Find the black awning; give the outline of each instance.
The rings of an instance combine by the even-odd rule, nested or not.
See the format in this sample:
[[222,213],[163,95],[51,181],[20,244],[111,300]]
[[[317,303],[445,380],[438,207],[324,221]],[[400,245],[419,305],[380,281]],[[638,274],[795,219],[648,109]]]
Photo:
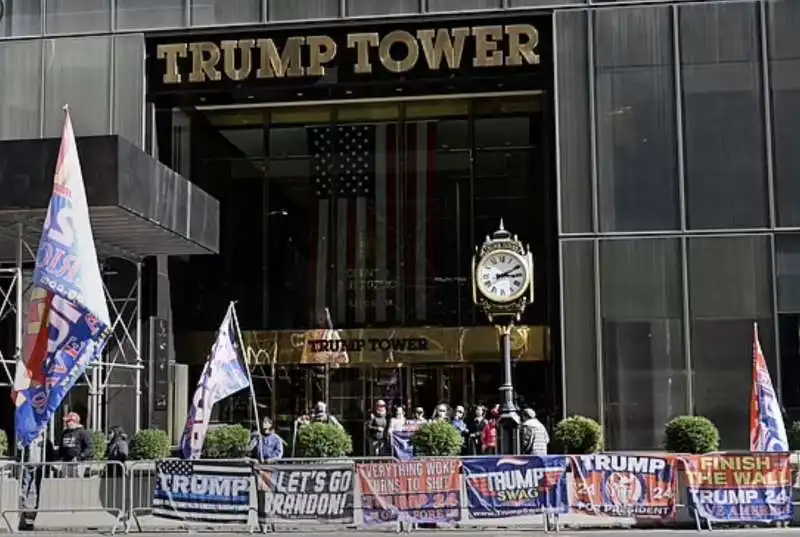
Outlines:
[[[138,259],[154,255],[190,255],[219,253],[219,202],[181,176],[119,136],[78,137],[77,145],[82,168],[95,243],[99,256]],[[60,143],[59,139],[0,141],[0,262],[10,262],[16,259],[20,224],[25,242],[25,261],[30,261],[39,242],[47,205],[52,192],[54,171]]]

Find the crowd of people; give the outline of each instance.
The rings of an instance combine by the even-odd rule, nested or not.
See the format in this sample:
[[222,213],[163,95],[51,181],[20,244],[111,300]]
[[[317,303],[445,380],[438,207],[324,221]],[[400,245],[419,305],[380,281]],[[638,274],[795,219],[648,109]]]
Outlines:
[[[404,407],[396,407],[390,417],[386,402],[379,399],[371,412],[366,424],[371,456],[384,456],[392,454],[392,435],[400,431],[414,430],[428,421],[447,421],[462,435],[462,455],[487,455],[498,454],[498,428],[501,415],[500,404],[489,409],[481,405],[475,406],[469,418],[465,407],[460,405],[451,410],[446,404],[438,404],[428,419],[424,407],[415,407],[407,418]],[[546,427],[537,418],[534,409],[527,408],[522,411],[520,426],[520,454],[546,455],[550,439]],[[254,432],[251,438],[251,456],[264,460],[281,459],[284,455],[284,441],[274,432],[272,421],[268,418],[264,418],[261,432]],[[295,433],[303,424],[323,422],[344,428],[339,420],[329,412],[325,402],[318,402],[312,411],[299,416],[295,423]]]

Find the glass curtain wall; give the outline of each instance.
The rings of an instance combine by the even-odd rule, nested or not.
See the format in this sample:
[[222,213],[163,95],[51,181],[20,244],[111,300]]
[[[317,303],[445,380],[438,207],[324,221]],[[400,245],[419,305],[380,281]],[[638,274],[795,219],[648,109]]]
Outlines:
[[[472,305],[469,269],[475,243],[496,229],[501,219],[532,246],[539,263],[538,305],[530,310],[527,324],[546,324],[548,224],[540,95],[529,95],[518,99],[434,101],[201,113],[190,116],[191,180],[221,201],[221,256],[170,261],[172,296],[177,330],[215,330],[218,314],[232,297],[238,300],[241,322],[247,330],[308,329],[324,326],[327,307],[337,328],[366,328],[402,326],[471,326],[482,322]],[[179,299],[202,289],[199,299],[188,304]]]
[[666,420],[686,412],[707,416],[720,427],[723,449],[746,449],[754,321],[759,325],[761,342],[774,380],[793,412],[800,408],[800,392],[794,389],[800,328],[800,302],[795,301],[799,245],[789,226],[796,226],[800,193],[793,178],[800,166],[793,145],[793,125],[800,119],[794,77],[800,44],[793,25],[800,19],[800,9],[790,1],[744,2],[611,7],[556,13],[560,217],[565,415],[584,414],[603,421],[611,449],[658,449]]

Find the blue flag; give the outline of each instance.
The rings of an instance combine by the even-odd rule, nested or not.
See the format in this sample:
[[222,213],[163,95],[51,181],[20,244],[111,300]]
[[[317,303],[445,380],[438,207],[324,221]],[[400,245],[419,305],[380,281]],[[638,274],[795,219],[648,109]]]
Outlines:
[[67,110],[63,128],[51,199],[47,211],[35,264],[34,285],[46,291],[41,315],[36,311],[40,327],[34,344],[18,357],[12,398],[16,407],[15,422],[17,441],[23,446],[29,446],[45,429],[65,397],[89,365],[99,357],[108,339],[110,320],[91,228],[84,184],[71,120]]
[[220,327],[209,359],[206,364],[198,384],[181,441],[181,451],[184,459],[198,459],[202,453],[203,446],[214,404],[250,386],[250,378],[236,344],[237,332],[234,325],[234,307],[232,303]]

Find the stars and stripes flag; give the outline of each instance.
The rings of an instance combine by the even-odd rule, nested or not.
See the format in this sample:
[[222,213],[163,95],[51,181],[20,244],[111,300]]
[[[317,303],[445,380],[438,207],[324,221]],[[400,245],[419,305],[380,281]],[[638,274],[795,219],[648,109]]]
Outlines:
[[173,459],[168,459],[156,462],[156,472],[157,476],[152,503],[153,516],[176,520],[219,523],[248,524],[254,478],[253,469],[248,461],[229,460],[225,461],[192,461]]
[[789,448],[786,430],[781,410],[760,343],[757,324],[754,323],[753,345],[752,386],[750,410],[750,451],[757,452],[788,452]]
[[311,127],[307,130],[312,161],[312,178],[318,201],[316,224],[313,228],[310,282],[314,282],[314,317],[319,320],[325,305],[335,303],[335,314],[342,324],[363,323],[379,324],[397,322],[405,317],[426,321],[431,304],[433,216],[436,210],[430,202],[434,197],[436,122],[409,123],[403,132],[393,123]]
[[100,355],[108,340],[111,324],[89,217],[88,205],[75,137],[69,112],[65,106],[65,117],[56,167],[52,194],[47,210],[35,263],[33,285],[45,291],[45,296],[38,295],[35,307],[30,310],[30,323],[38,325],[38,333],[19,351],[11,397],[15,407],[15,432],[18,443],[25,448],[39,437],[77,380]]
[[234,303],[231,303],[218,331],[217,336],[193,397],[192,404],[180,443],[182,456],[187,459],[198,459],[201,455],[213,408],[216,403],[242,390],[251,386],[249,371],[246,366],[237,343],[238,329],[235,325]]

